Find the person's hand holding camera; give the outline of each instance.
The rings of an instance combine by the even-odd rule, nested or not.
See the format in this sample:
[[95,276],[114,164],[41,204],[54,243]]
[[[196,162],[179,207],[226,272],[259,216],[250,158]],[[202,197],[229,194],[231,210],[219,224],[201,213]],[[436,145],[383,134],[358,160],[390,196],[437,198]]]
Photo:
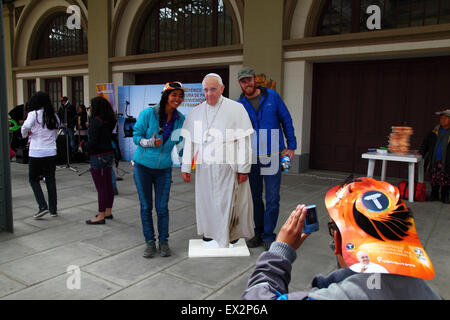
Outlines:
[[292,248],[296,250],[300,247],[303,242],[309,235],[302,232],[303,227],[307,211],[306,205],[298,205],[296,209],[292,212],[290,216],[282,227],[277,237],[276,241],[285,243],[292,247]]

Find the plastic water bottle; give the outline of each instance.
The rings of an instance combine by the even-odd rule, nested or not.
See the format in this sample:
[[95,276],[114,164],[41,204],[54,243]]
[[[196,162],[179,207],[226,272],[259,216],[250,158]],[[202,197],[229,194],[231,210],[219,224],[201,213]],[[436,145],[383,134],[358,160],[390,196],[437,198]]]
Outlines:
[[282,157],[281,161],[281,165],[285,173],[289,172],[289,170],[291,166],[291,162],[289,157],[287,156],[283,156],[285,157]]

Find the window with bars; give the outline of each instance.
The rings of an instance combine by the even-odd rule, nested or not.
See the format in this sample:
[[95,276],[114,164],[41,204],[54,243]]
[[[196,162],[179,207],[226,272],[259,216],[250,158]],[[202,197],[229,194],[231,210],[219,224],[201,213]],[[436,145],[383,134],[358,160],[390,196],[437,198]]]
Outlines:
[[198,48],[227,45],[232,44],[234,40],[233,33],[233,23],[231,15],[229,11],[222,0],[158,0],[150,11],[140,32],[137,44],[136,54],[140,54]]
[[377,5],[381,10],[381,29],[391,29],[442,24],[450,23],[450,0],[328,0],[325,5],[321,20],[318,26],[317,35],[329,35],[362,32],[368,32],[366,22],[370,15],[365,12],[370,5]]
[[87,54],[88,51],[87,46],[87,37],[85,31],[82,29],[72,29],[67,28],[66,24],[68,16],[64,13],[59,14],[51,17],[43,27],[38,36],[37,47],[34,54],[34,59],[41,59],[58,57],[74,55]]
[[71,101],[72,105],[76,107],[76,109],[79,105],[84,104],[84,86],[83,77],[72,77],[72,97]]
[[62,79],[60,78],[54,78],[52,79],[46,79],[45,82],[46,92],[50,97],[53,106],[56,112],[58,109],[62,95]]

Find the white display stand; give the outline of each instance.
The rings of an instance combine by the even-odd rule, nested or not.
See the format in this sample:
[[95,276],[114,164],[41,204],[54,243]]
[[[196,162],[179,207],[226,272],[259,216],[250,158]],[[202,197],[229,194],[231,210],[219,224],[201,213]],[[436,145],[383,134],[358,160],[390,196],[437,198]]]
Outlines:
[[244,239],[239,239],[239,241],[234,244],[230,244],[230,247],[226,248],[219,248],[217,242],[214,240],[205,242],[201,239],[189,239],[189,258],[199,258],[222,257],[229,257],[250,256],[250,253],[247,247],[246,243]]
[[369,159],[368,166],[367,177],[373,177],[375,165],[375,160],[382,160],[382,165],[381,180],[384,181],[386,176],[386,171],[387,161],[395,161],[404,162],[408,163],[408,182],[409,202],[414,202],[414,186],[415,164],[418,163],[418,182],[423,183],[424,175],[424,168],[422,156],[417,154],[409,154],[403,155],[390,153],[386,154],[382,154],[375,152],[371,152],[367,153],[363,153],[362,156],[363,159]]

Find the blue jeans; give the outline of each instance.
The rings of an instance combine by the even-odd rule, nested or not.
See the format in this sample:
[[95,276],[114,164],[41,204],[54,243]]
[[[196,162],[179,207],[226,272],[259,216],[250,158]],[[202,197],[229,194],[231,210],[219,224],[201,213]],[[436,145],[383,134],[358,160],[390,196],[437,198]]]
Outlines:
[[117,188],[116,177],[113,167],[111,171],[112,179],[113,188],[116,192]]
[[[274,230],[277,224],[279,213],[280,194],[281,176],[281,171],[279,168],[276,174],[270,175],[261,175],[261,168],[270,166],[262,165],[258,160],[258,164],[252,164],[251,171],[249,175],[249,181],[253,200],[255,229],[255,235],[261,235],[264,242],[265,241],[274,241],[276,237]],[[265,185],[265,192],[266,208],[264,207],[264,203],[262,198],[263,188],[263,182]]]
[[168,206],[171,183],[172,172],[171,168],[163,169],[152,169],[135,163],[134,168],[134,177],[140,201],[140,211],[144,237],[146,242],[155,241],[155,233],[153,225],[152,213],[153,203],[153,186],[155,191],[155,208],[157,215],[157,224],[159,236],[158,237],[159,241],[167,241],[169,234],[169,213]]
[[112,153],[105,153],[105,154],[93,156],[92,154],[90,157],[90,168],[95,169],[104,169],[112,166],[114,158],[114,154]]

